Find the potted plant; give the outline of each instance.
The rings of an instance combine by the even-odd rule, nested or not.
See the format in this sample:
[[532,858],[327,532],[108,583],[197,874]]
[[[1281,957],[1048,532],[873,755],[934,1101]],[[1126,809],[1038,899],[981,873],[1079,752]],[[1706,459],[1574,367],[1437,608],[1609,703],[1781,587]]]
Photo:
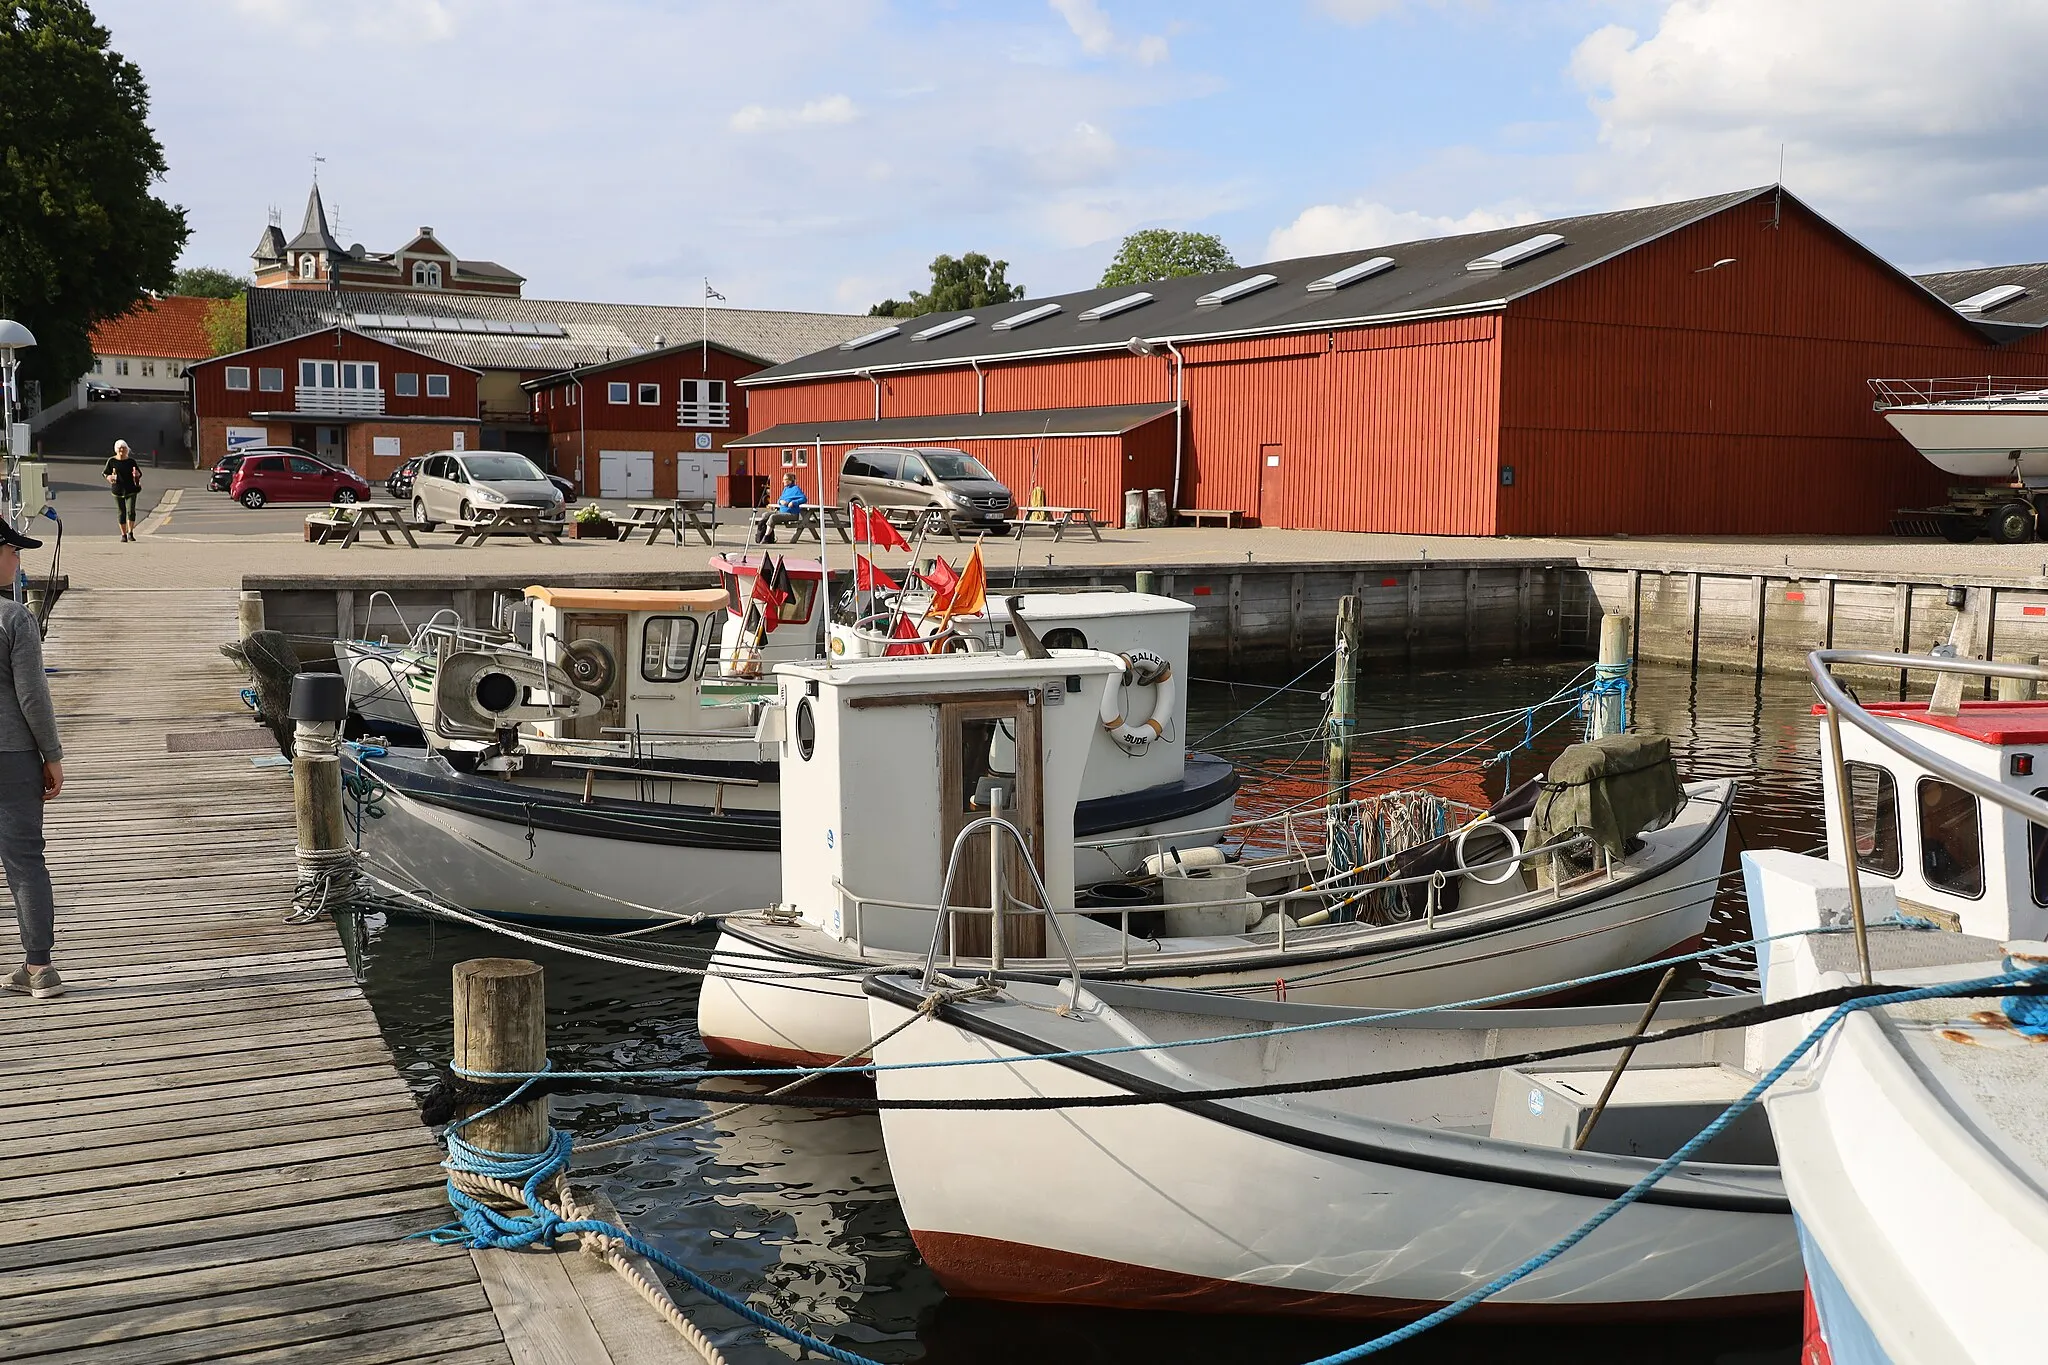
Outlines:
[[565,527],[572,539],[616,539],[616,526],[602,509],[594,503],[588,503],[579,508]]

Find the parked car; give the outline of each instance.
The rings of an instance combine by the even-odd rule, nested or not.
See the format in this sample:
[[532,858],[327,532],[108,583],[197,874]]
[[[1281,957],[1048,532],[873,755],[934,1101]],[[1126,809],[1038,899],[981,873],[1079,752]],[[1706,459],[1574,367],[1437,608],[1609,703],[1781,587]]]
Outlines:
[[271,502],[353,503],[367,497],[371,490],[369,482],[355,471],[329,465],[304,453],[245,453],[231,483],[230,496],[249,508],[260,508]]
[[100,383],[88,383],[86,390],[87,402],[117,400],[121,398],[121,390],[113,386]]
[[296,455],[313,459],[319,458],[299,448],[286,446],[244,446],[223,456],[211,469],[208,491],[229,492],[232,486],[235,474],[244,460],[254,454]]
[[560,492],[565,503],[574,501],[577,496],[576,488],[573,481],[563,476],[550,472],[546,477]]
[[420,466],[426,457],[417,456],[406,459],[387,479],[385,484],[388,495],[394,500],[403,501],[410,496],[413,483]]
[[880,509],[940,510],[950,523],[1002,532],[1016,510],[1012,493],[974,457],[956,449],[937,447],[860,447],[846,453],[839,480],[841,503],[849,503],[855,498]]
[[427,530],[445,520],[472,520],[477,510],[513,503],[541,505],[544,519],[559,519],[563,514],[565,499],[561,490],[524,454],[502,451],[444,451],[426,456],[412,482],[413,520]]

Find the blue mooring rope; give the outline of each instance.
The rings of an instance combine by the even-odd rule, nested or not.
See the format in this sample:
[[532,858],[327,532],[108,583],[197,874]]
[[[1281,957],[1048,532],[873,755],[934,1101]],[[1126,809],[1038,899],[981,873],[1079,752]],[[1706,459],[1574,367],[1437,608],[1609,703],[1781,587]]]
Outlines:
[[[1850,1001],[1838,1007],[1740,1098],[1628,1190],[1558,1241],[1475,1291],[1410,1324],[1346,1350],[1311,1361],[1308,1365],[1345,1365],[1403,1343],[1454,1318],[1554,1261],[1635,1201],[1727,1128],[1840,1022],[1854,1012],[1927,999],[1989,993],[2003,987],[2048,983],[2048,967],[2027,971],[2010,970],[1998,976],[1906,990]],[[2004,1005],[2023,1004],[2048,1023],[2048,997],[2008,997]]]
[[[875,1361],[805,1333],[766,1314],[709,1281],[657,1247],[612,1222],[595,1219],[564,1219],[545,1206],[538,1193],[540,1185],[568,1169],[574,1137],[551,1127],[545,1150],[532,1154],[508,1154],[477,1147],[461,1139],[456,1130],[516,1101],[534,1078],[530,1078],[500,1102],[449,1125],[444,1134],[449,1154],[442,1164],[451,1174],[446,1193],[457,1217],[450,1224],[420,1235],[438,1245],[456,1245],[476,1249],[516,1249],[536,1245],[552,1248],[557,1237],[567,1234],[588,1233],[611,1238],[659,1265],[693,1289],[760,1328],[845,1365],[880,1365]],[[527,1213],[508,1213],[493,1209],[456,1187],[454,1174],[477,1175],[520,1185]]]

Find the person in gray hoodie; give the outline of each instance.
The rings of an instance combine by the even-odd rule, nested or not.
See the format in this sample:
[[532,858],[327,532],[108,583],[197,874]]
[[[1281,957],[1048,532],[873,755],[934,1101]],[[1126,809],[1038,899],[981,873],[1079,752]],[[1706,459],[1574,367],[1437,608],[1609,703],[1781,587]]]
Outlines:
[[0,519],[0,594],[0,661],[0,862],[15,904],[24,951],[25,964],[0,981],[0,988],[44,1000],[60,995],[65,987],[51,959],[54,942],[54,907],[51,880],[44,856],[43,805],[58,796],[63,786],[62,750],[42,656],[40,623],[9,591],[19,578],[21,548],[40,548],[41,541],[25,536]]

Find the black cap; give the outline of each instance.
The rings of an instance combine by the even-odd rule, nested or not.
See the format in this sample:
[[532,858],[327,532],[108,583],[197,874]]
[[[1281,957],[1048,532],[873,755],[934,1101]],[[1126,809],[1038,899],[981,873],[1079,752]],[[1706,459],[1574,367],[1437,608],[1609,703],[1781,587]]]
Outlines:
[[13,528],[4,518],[0,518],[0,543],[22,549],[40,548],[44,542],[22,534]]

